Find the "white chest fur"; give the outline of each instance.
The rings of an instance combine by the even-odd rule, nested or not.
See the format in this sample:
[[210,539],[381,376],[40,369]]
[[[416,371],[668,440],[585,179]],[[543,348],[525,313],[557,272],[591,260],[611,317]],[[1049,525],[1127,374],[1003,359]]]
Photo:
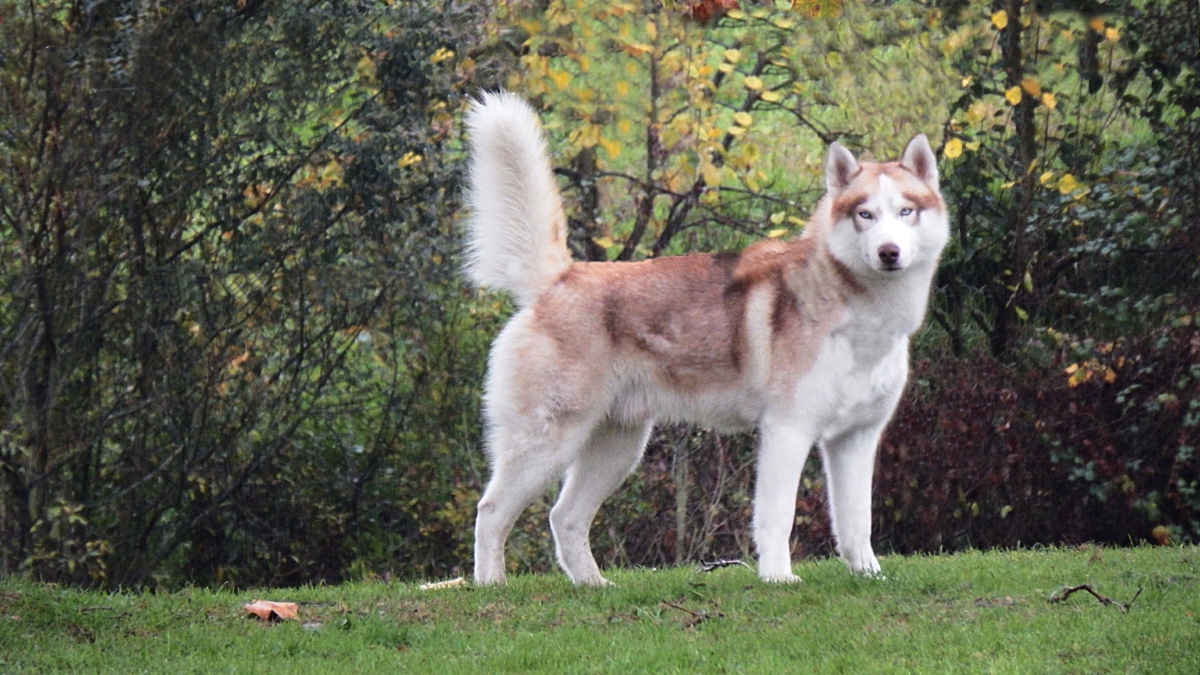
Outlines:
[[890,418],[907,379],[909,334],[918,326],[925,308],[923,301],[899,286],[894,294],[889,293],[869,303],[853,304],[848,308],[846,321],[825,338],[818,357],[812,368],[797,383],[794,414],[803,427],[807,427],[817,440],[826,440],[855,430],[881,426]]

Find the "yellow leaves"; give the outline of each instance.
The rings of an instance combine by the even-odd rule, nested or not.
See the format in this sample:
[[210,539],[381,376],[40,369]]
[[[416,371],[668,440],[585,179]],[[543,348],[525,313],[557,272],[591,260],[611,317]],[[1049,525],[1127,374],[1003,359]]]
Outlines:
[[550,71],[548,76],[558,89],[565,89],[570,81],[570,74],[565,71]]
[[1041,99],[1042,104],[1047,108],[1051,110],[1055,109],[1057,105],[1057,101],[1055,95],[1049,91],[1042,94]]
[[1093,378],[1102,379],[1105,383],[1112,384],[1117,380],[1117,374],[1113,368],[1100,363],[1097,359],[1091,359],[1082,363],[1073,363],[1063,371],[1068,377],[1067,386],[1073,389],[1081,384],[1092,381]]
[[760,77],[754,76],[748,76],[742,81],[745,87],[753,91],[760,91],[763,87],[763,83]]
[[[562,3],[552,2],[546,10],[545,17],[548,22],[550,27],[555,28],[568,26],[575,22],[575,17]],[[620,5],[620,3],[613,3],[615,7]]]
[[974,101],[968,108],[966,112],[966,119],[969,125],[976,126],[980,124],[987,116],[987,106],[981,101]]
[[652,21],[647,21],[645,25],[645,30],[647,35],[650,40],[656,40],[658,36],[658,28],[656,24]]
[[724,53],[724,59],[730,63],[737,64],[742,59],[742,54],[740,50],[736,49],[726,49]]
[[735,123],[743,127],[747,127],[751,126],[753,119],[751,115],[747,112],[741,111],[734,114],[733,118]]
[[364,54],[357,63],[355,69],[356,75],[361,78],[368,80],[374,80],[376,69],[376,62],[368,56]]
[[1037,98],[1041,96],[1042,92],[1040,84],[1034,77],[1026,77],[1021,80],[1020,86],[1022,90],[1033,98]]
[[769,220],[772,224],[779,225],[784,221],[786,217],[786,212],[784,211],[774,212],[769,218]]
[[720,186],[722,179],[720,171],[711,161],[702,161],[700,168],[701,176],[707,186],[714,187]]
[[624,80],[620,80],[616,82],[615,86],[618,97],[624,97],[628,95],[630,87],[628,81]]
[[1002,9],[992,14],[991,19],[992,25],[998,30],[1002,30],[1007,27],[1009,18],[1006,10]]
[[778,228],[770,230],[766,234],[766,238],[780,238],[788,234],[789,230],[786,228]]
[[828,66],[835,69],[841,67],[844,62],[840,53],[835,51],[829,51],[825,57],[825,61]]
[[947,141],[943,149],[944,156],[949,159],[954,159],[962,155],[963,149],[963,143],[959,138],[954,138]]
[[619,143],[613,140],[601,137],[599,143],[608,155],[610,159],[615,159],[620,155],[621,147]]
[[430,62],[436,64],[441,63],[441,62],[452,58],[455,56],[455,52],[444,47],[438,49],[430,58]]
[[578,125],[568,136],[568,142],[574,146],[580,148],[591,148],[601,143],[601,131],[599,126],[595,124]]
[[1020,86],[1013,86],[1006,91],[1004,96],[1011,106],[1016,106],[1022,101],[1022,90]]
[[777,91],[771,90],[766,90],[761,93],[760,98],[766,101],[774,103],[774,102],[778,102],[783,99],[783,95]]
[[1120,38],[1120,30],[1114,26],[1108,26],[1103,18],[1099,17],[1093,17],[1088,24],[1089,29],[1096,33],[1102,34],[1105,40],[1112,43],[1118,42]]
[[331,159],[326,164],[320,167],[306,167],[296,184],[302,187],[315,187],[321,191],[330,187],[338,187],[343,186],[344,169],[337,159]]
[[406,168],[423,161],[423,157],[416,153],[409,151],[396,162],[397,166],[401,168]]
[[755,170],[748,171],[741,175],[741,179],[743,183],[749,191],[756,194],[760,192],[761,188],[761,181],[765,181],[768,177],[762,171]]
[[1068,173],[1062,176],[1058,181],[1056,186],[1060,194],[1066,195],[1070,194],[1081,187],[1072,174]]

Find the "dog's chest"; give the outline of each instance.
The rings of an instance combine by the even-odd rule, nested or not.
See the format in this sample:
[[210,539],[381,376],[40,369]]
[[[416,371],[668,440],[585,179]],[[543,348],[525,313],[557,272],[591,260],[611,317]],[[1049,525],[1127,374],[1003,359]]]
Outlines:
[[813,368],[799,381],[796,395],[797,413],[808,418],[821,437],[833,437],[855,427],[872,426],[890,417],[907,377],[908,340],[906,335],[890,326],[868,321],[849,323],[827,336]]

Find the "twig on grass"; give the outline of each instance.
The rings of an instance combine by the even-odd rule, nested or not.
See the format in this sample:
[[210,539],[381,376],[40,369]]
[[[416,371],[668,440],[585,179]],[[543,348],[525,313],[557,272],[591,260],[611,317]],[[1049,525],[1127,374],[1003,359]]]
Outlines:
[[688,609],[678,604],[663,599],[662,604],[667,607],[678,610],[690,615],[691,618],[684,621],[684,628],[692,628],[710,618],[717,617],[719,618],[723,616],[719,611],[712,615],[706,611],[702,610],[698,612]]
[[1132,605],[1140,595],[1143,589],[1140,586],[1132,599],[1127,603],[1121,603],[1105,596],[1099,593],[1089,584],[1083,584],[1076,586],[1065,586],[1050,596],[1049,603],[1058,603],[1065,600],[1074,593],[1080,591],[1086,591],[1094,597],[1102,604],[1116,606],[1124,613],[1128,613]]
[[708,562],[701,561],[699,565],[699,570],[705,572],[709,572],[715,569],[737,565],[741,565],[750,569],[750,565],[739,559],[719,559],[719,560]]

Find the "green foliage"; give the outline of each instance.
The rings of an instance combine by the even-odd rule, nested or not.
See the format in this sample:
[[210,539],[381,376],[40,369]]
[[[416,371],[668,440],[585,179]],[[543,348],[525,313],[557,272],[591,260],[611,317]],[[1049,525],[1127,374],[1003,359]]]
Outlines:
[[1,6],[0,99],[0,457],[1,569],[45,578],[124,586],[149,582],[334,579],[364,546],[363,523],[381,519],[424,521],[423,510],[379,499],[380,481],[425,488],[410,495],[437,504],[452,483],[386,473],[421,450],[418,466],[448,474],[462,467],[429,449],[470,443],[481,338],[462,328],[474,301],[454,283],[456,164],[451,118],[471,77],[487,78],[486,64],[462,71],[447,56],[477,45],[486,13],[440,3],[249,3],[5,3]]
[[[111,595],[24,584],[0,583],[0,667],[6,671],[123,673],[160,670],[165,662],[185,672],[258,672],[265,666],[298,672],[617,672],[840,671],[971,672],[1126,672],[1193,673],[1200,664],[1195,611],[1200,599],[1198,549],[1169,547],[1116,550],[1085,546],[1075,549],[978,553],[929,557],[884,557],[885,582],[852,578],[834,559],[800,565],[803,584],[785,587],[761,584],[750,570],[736,566],[703,573],[692,568],[614,571],[615,588],[576,589],[561,575],[519,575],[502,588],[454,588],[426,592],[405,584],[363,583],[247,593],[190,589],[175,593]],[[242,604],[265,597],[298,601],[301,621],[270,625],[242,617]],[[1085,583],[1127,609],[1105,605],[1081,590],[1060,602],[1049,602],[1064,586]]]

